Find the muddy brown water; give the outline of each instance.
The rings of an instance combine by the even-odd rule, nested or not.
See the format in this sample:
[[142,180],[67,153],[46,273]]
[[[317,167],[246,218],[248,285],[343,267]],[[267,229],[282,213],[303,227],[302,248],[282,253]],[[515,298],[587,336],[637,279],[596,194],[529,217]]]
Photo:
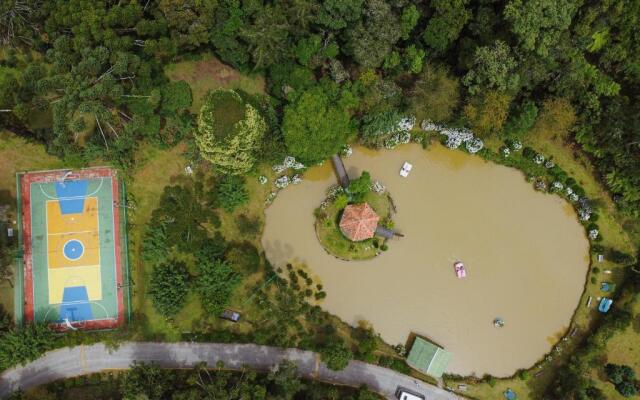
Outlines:
[[[305,263],[324,285],[327,295],[321,306],[355,326],[359,320],[368,320],[389,344],[405,343],[411,332],[424,335],[453,353],[447,372],[459,374],[506,376],[531,365],[546,353],[569,324],[582,292],[588,265],[588,242],[572,208],[560,197],[536,192],[517,170],[486,162],[480,158],[434,145],[426,151],[416,145],[406,145],[391,151],[373,151],[359,148],[344,162],[349,175],[356,178],[364,168],[387,187],[396,203],[395,227],[406,237],[392,240],[387,252],[370,261],[345,262],[326,254],[315,237],[313,211],[323,199],[326,189],[337,182],[330,163],[309,169],[302,184],[285,188],[267,209],[263,244],[269,259],[279,267],[290,261]],[[452,268],[455,260],[463,260],[467,270],[467,278],[457,279]],[[398,171],[405,160],[414,166],[409,178],[400,178]],[[505,320],[504,328],[494,328],[493,321],[498,316]]]

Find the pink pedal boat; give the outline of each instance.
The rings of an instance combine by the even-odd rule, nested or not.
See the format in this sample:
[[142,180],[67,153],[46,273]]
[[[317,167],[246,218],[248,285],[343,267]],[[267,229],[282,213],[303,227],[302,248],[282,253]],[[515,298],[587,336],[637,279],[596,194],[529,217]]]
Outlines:
[[457,277],[461,279],[462,278],[466,277],[466,271],[464,265],[461,261],[456,261],[454,264],[454,269]]

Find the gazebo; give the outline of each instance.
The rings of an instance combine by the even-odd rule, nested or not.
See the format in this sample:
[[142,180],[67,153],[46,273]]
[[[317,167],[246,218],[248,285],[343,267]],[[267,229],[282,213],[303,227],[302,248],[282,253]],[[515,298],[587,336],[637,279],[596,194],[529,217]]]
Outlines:
[[373,209],[366,203],[354,204],[346,206],[343,212],[339,225],[341,231],[350,241],[362,241],[373,237],[375,233],[379,221],[379,217]]

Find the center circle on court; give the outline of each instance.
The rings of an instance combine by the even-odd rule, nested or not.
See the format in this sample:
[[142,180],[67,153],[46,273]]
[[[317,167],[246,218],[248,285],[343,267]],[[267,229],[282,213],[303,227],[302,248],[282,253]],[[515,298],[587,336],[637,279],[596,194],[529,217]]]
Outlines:
[[82,243],[78,240],[70,240],[64,244],[63,249],[63,254],[67,259],[72,260],[77,260],[82,256],[84,251],[84,247]]

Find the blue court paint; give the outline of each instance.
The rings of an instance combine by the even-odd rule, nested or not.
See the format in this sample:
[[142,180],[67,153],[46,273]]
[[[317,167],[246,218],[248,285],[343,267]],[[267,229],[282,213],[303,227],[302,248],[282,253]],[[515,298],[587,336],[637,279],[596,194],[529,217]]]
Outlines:
[[70,322],[79,321],[92,320],[93,318],[91,306],[88,300],[88,294],[85,286],[77,286],[73,287],[65,287],[63,295],[63,302],[60,306],[60,320],[68,319]]
[[88,180],[75,180],[77,181],[59,182],[55,183],[56,196],[59,198],[80,197],[77,199],[73,199],[59,200],[62,215],[63,214],[71,214],[82,213],[84,209],[84,199],[83,197],[87,195],[88,185]]
[[64,244],[63,249],[63,253],[65,257],[71,260],[77,260],[83,255],[84,249],[83,245],[80,241],[76,240],[71,240]]

